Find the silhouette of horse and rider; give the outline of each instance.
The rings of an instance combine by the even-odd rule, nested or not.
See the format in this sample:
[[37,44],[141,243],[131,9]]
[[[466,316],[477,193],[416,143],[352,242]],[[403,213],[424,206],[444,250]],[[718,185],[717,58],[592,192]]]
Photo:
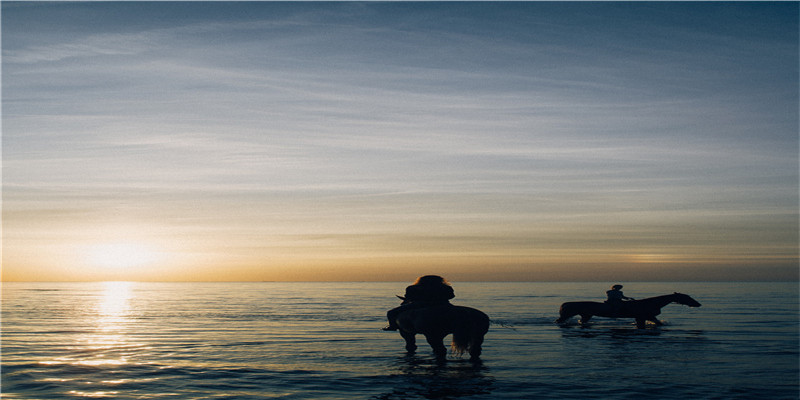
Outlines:
[[406,350],[410,353],[415,353],[416,347],[415,334],[423,334],[437,358],[445,358],[447,351],[442,341],[446,335],[452,334],[452,351],[457,354],[468,352],[472,360],[478,360],[482,350],[482,344],[490,324],[489,318],[485,313],[473,308],[453,305],[448,301],[454,297],[454,290],[444,278],[434,275],[427,275],[418,278],[415,283],[407,287],[404,296],[396,296],[402,300],[402,305],[387,312],[389,324],[384,330],[398,330],[406,343]]
[[[401,305],[387,312],[388,325],[384,331],[398,331],[406,343],[406,349],[410,354],[417,350],[415,334],[423,334],[438,359],[446,358],[447,350],[443,343],[445,336],[452,334],[452,349],[455,354],[469,353],[471,360],[478,361],[481,354],[484,337],[489,330],[490,320],[485,313],[473,308],[453,305],[448,301],[455,297],[453,287],[443,278],[436,275],[420,276],[412,285],[407,287],[404,296],[396,296],[402,300]],[[661,308],[673,302],[697,308],[701,304],[687,295],[678,293],[638,300],[625,296],[621,291],[622,285],[616,284],[606,292],[607,299],[604,303],[584,301],[562,303],[560,310],[560,315],[556,322],[563,323],[575,315],[581,315],[581,324],[585,324],[594,316],[614,318],[635,318],[637,328],[644,328],[647,321],[652,321],[658,326],[663,324],[655,318],[660,314]]]
[[638,329],[644,328],[647,321],[652,321],[657,327],[663,324],[656,318],[661,312],[661,308],[673,302],[691,307],[698,307],[702,305],[688,295],[677,293],[638,300],[625,296],[620,289],[624,286],[617,284],[607,291],[607,300],[603,303],[587,301],[573,302],[567,302],[562,304],[559,311],[560,317],[555,321],[562,324],[575,315],[580,315],[580,324],[586,324],[594,316],[599,316],[611,318],[634,318]]

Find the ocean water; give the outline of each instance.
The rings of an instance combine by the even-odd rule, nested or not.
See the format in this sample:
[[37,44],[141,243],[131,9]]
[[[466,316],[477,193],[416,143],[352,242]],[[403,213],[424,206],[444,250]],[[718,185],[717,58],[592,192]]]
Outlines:
[[386,310],[397,305],[406,283],[3,283],[2,288],[2,398],[15,399],[477,399],[798,399],[799,351],[798,283],[627,283],[624,294],[640,299],[679,291],[690,295],[704,305],[698,309],[672,304],[662,308],[663,327],[637,330],[630,319],[595,318],[589,326],[553,324],[562,301],[603,300],[607,283],[453,283],[457,295],[452,303],[481,309],[493,319],[480,364],[449,354],[447,362],[437,362],[421,336],[417,355],[406,355],[403,341],[396,332],[384,332]]

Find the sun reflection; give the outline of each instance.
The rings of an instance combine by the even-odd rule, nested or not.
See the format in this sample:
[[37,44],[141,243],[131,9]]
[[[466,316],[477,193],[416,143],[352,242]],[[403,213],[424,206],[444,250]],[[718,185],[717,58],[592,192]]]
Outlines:
[[104,287],[104,291],[98,306],[98,327],[103,331],[117,331],[124,328],[127,321],[127,317],[130,307],[130,303],[132,282],[103,282]]
[[104,289],[102,297],[100,301],[98,312],[101,318],[112,319],[117,320],[123,318],[130,308],[131,290],[131,286],[133,286],[133,282],[103,282]]
[[103,282],[102,290],[99,294],[96,306],[96,316],[92,320],[94,327],[93,331],[82,338],[82,347],[93,350],[85,353],[83,357],[60,360],[56,358],[55,362],[67,362],[73,365],[98,366],[103,365],[123,365],[128,362],[126,352],[131,345],[126,334],[130,320],[130,303],[134,282]]
[[129,346],[128,339],[125,334],[128,327],[130,308],[130,300],[132,296],[132,282],[103,282],[103,290],[97,305],[97,313],[95,333],[87,336],[86,340],[89,348],[97,351],[95,358],[76,360],[72,364],[93,366],[102,365],[122,365],[127,363],[126,355],[118,353]]
[[97,391],[93,392],[79,391],[74,390],[67,392],[75,396],[87,397],[92,398],[99,398],[114,397],[120,392],[116,391]]
[[[63,355],[38,362],[43,365],[65,365],[108,368],[119,368],[132,363],[131,358],[135,358],[142,346],[132,341],[128,333],[131,328],[132,316],[131,300],[135,283],[131,282],[102,282],[97,289],[93,305],[89,306],[90,315],[84,320],[86,333],[79,337],[74,345],[69,347],[74,350],[71,354]],[[126,379],[106,379],[96,381],[86,380],[85,385],[96,385],[99,390],[75,391],[70,392],[71,396],[94,398],[117,398],[119,392],[107,389],[126,382]],[[42,378],[42,382],[57,381],[50,378]]]

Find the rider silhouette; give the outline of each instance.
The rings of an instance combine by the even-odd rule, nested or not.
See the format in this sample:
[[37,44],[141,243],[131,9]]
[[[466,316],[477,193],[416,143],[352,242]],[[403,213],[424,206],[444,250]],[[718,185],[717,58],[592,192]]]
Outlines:
[[633,300],[635,299],[625,296],[621,290],[623,286],[619,284],[614,284],[611,289],[606,292],[608,298],[605,302],[611,306],[612,314],[618,315],[623,305],[624,300]]
[[411,285],[406,288],[404,297],[400,297],[403,301],[402,305],[387,312],[387,317],[390,325],[382,329],[388,331],[397,330],[396,317],[402,312],[407,310],[428,307],[434,305],[449,303],[449,300],[455,297],[453,287],[443,278],[436,275],[428,275],[420,277]]

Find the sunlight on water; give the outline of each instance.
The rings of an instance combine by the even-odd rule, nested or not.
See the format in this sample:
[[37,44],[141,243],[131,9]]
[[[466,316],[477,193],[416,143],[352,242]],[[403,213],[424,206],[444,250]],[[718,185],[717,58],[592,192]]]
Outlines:
[[119,393],[118,391],[101,391],[93,392],[73,391],[75,390],[67,392],[70,394],[76,396],[92,398],[104,398],[113,397]]
[[[104,287],[97,306],[97,316],[95,327],[97,333],[88,334],[85,340],[93,350],[116,349],[125,347],[128,343],[125,331],[130,322],[128,316],[130,305],[132,282],[103,282]],[[93,366],[106,365],[125,365],[127,361],[124,356],[113,357],[100,353],[98,359],[76,361],[72,364]]]
[[[127,364],[128,360],[124,355],[117,354],[120,349],[124,349],[131,346],[125,333],[130,323],[129,318],[130,301],[132,293],[133,282],[103,282],[102,291],[98,297],[92,313],[89,317],[91,328],[84,334],[76,338],[74,349],[83,349],[80,357],[68,356],[62,356],[38,362],[42,365],[57,365],[66,364],[76,366],[119,366]],[[76,395],[98,397],[97,393],[89,395],[76,393]],[[105,397],[106,393],[101,393],[99,397]]]
[[97,313],[98,317],[95,324],[98,334],[92,334],[86,339],[90,342],[97,348],[102,348],[112,346],[118,346],[125,343],[125,339],[124,332],[128,323],[128,313],[131,294],[131,282],[104,282],[104,290],[97,306]]
[[104,291],[98,305],[98,314],[100,317],[97,324],[104,330],[120,330],[127,321],[126,315],[129,310],[130,305],[132,282],[103,282],[104,287]]

